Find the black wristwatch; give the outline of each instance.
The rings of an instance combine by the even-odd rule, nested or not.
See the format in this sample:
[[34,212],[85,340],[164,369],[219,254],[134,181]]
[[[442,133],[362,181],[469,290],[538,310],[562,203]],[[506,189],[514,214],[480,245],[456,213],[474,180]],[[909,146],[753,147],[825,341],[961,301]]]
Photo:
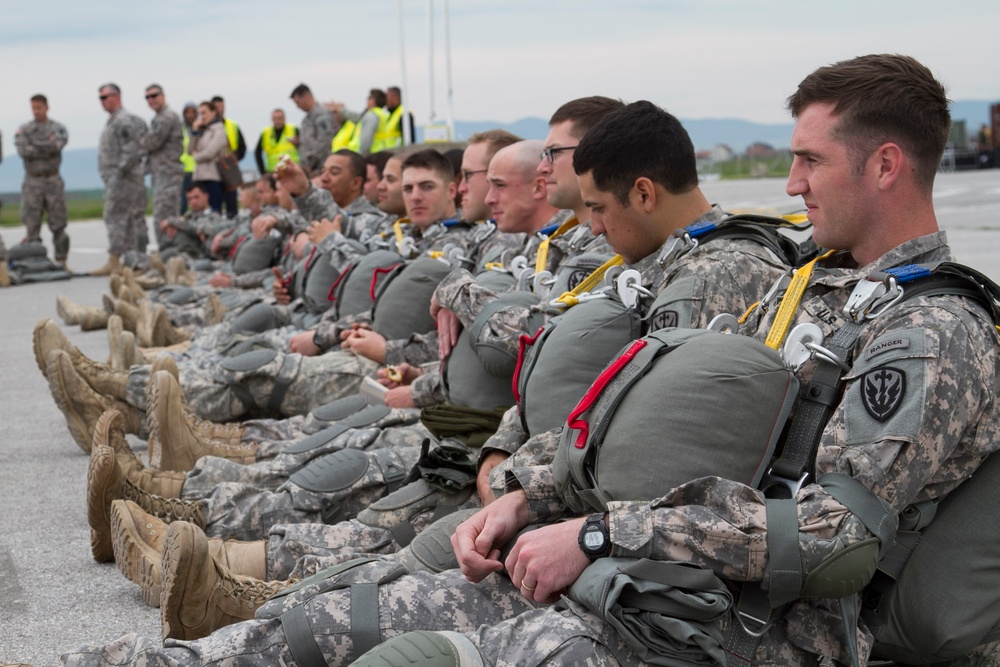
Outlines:
[[586,520],[580,531],[578,539],[579,545],[584,554],[592,561],[608,555],[610,551],[611,544],[609,531],[603,513],[597,513],[589,516]]

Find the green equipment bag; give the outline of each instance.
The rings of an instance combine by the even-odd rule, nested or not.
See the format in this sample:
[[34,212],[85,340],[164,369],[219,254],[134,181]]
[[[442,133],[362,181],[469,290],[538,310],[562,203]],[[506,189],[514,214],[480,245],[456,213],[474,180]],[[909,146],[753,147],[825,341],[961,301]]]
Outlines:
[[12,284],[17,285],[22,284],[63,280],[72,278],[72,274],[48,258],[45,246],[40,243],[21,243],[10,248],[7,253],[10,279]]
[[[799,383],[777,352],[752,338],[706,330],[663,329],[629,344],[597,379],[569,415],[552,467],[559,495],[577,512],[605,511],[610,500],[650,500],[661,497],[680,484],[709,475],[756,486],[766,470],[796,398]],[[684,354],[669,354],[682,346]]]
[[395,268],[379,287],[374,299],[372,328],[389,340],[407,339],[412,334],[433,331],[437,323],[429,314],[431,298],[437,286],[452,269],[452,265],[446,261],[424,256]]

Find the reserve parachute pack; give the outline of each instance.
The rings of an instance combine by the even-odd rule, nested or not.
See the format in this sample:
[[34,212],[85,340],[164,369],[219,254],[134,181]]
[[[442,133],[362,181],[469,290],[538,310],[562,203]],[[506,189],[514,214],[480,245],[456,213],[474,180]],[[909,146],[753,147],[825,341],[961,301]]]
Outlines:
[[230,253],[232,269],[234,273],[239,275],[261,270],[274,266],[279,262],[284,241],[283,236],[278,233],[273,233],[262,239],[257,239],[249,235],[240,238]]
[[41,243],[21,243],[10,248],[7,253],[7,259],[11,283],[15,285],[40,282],[46,282],[70,279],[73,275],[63,267],[48,258],[45,246]]

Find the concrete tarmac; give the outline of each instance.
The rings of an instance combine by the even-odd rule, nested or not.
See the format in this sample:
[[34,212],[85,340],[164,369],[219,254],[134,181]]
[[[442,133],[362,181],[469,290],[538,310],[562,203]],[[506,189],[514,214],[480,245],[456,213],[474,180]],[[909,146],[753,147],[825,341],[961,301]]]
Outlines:
[[[108,279],[84,277],[62,282],[23,286],[0,290],[0,448],[0,663],[23,662],[38,665],[58,665],[58,655],[88,642],[109,641],[129,632],[158,637],[160,633],[159,612],[144,605],[137,587],[126,580],[113,563],[99,564],[91,559],[85,500],[88,458],[73,441],[35,363],[31,342],[31,330],[40,318],[56,319],[55,296],[64,293],[80,304],[99,305]],[[947,231],[958,259],[979,269],[1000,283],[1000,170],[939,174],[934,194],[940,226]],[[706,182],[703,187],[710,199],[729,209],[760,209],[783,213],[801,208],[801,201],[785,196],[783,179]],[[72,240],[70,263],[75,271],[90,271],[105,262],[105,228],[100,221],[73,222],[68,230]],[[64,327],[71,340],[92,358],[105,360],[108,352],[105,331],[81,333],[77,327]],[[24,236],[23,227],[0,230],[8,249]],[[133,440],[134,447],[144,456],[144,442]],[[43,235],[51,251],[50,237],[46,228]]]

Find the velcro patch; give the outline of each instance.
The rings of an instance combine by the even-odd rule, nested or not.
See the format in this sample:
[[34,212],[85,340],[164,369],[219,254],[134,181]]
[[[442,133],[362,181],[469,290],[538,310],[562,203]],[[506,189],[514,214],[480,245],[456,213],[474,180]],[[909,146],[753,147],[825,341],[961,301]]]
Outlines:
[[881,339],[866,349],[863,354],[863,359],[868,360],[877,355],[895,349],[905,349],[910,347],[910,340],[905,337],[891,337],[893,338]]
[[860,379],[861,385],[861,400],[865,409],[873,418],[882,423],[888,420],[899,409],[906,391],[906,375],[904,371],[886,365],[864,374]]
[[664,309],[654,314],[650,320],[649,325],[649,333],[665,328],[678,326],[679,316],[677,310]]

